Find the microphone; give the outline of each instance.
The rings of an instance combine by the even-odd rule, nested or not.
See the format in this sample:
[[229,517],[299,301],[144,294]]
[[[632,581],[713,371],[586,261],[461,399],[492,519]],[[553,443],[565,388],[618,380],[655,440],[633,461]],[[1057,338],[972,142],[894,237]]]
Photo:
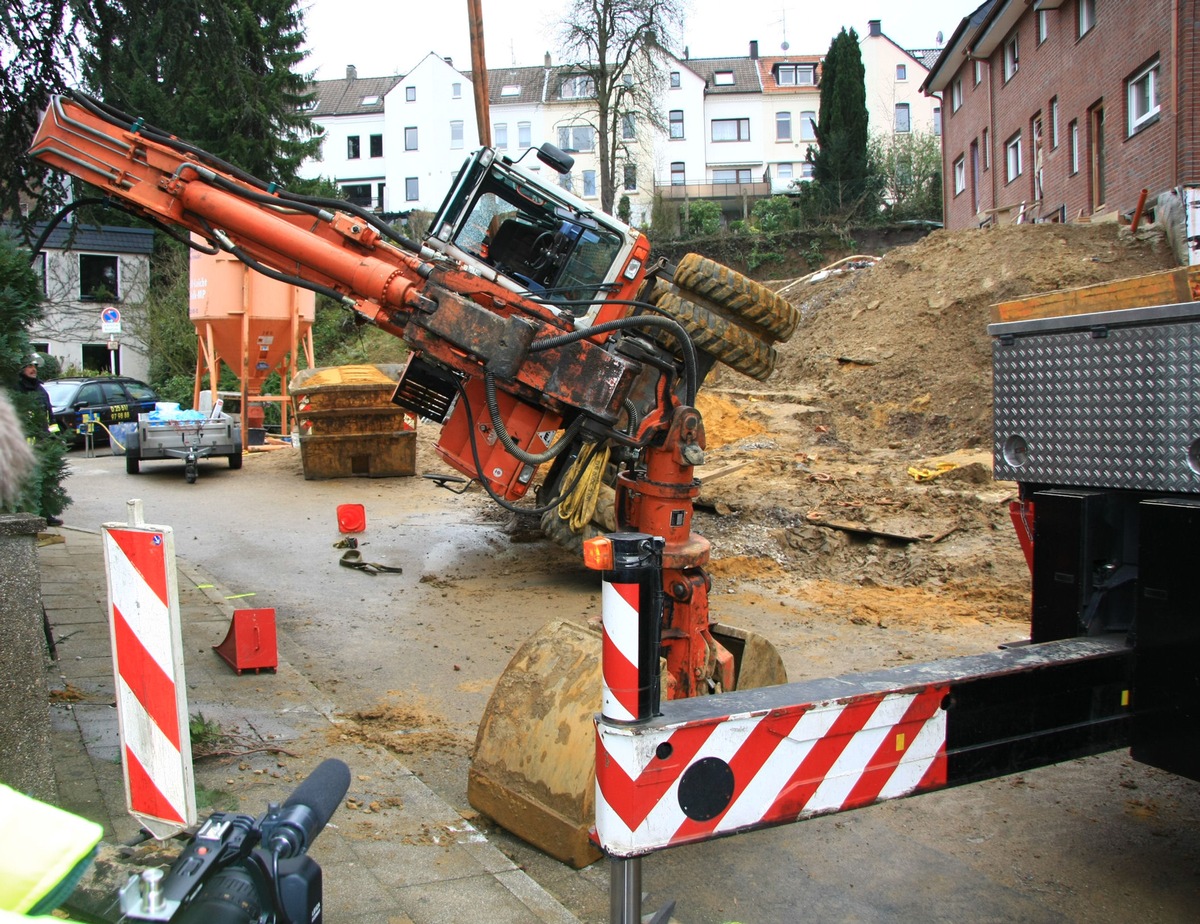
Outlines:
[[263,839],[269,850],[281,859],[290,859],[303,854],[325,826],[347,793],[350,783],[350,770],[346,763],[337,759],[327,759],[301,783],[283,805],[274,821],[269,834],[265,831]]

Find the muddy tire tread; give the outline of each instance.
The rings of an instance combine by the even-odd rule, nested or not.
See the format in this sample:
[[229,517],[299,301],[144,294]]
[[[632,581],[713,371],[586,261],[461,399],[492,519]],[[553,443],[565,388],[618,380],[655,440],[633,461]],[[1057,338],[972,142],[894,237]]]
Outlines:
[[755,281],[711,259],[694,253],[683,256],[674,272],[674,284],[686,294],[690,291],[757,327],[767,341],[788,341],[800,321],[800,312],[786,300]]

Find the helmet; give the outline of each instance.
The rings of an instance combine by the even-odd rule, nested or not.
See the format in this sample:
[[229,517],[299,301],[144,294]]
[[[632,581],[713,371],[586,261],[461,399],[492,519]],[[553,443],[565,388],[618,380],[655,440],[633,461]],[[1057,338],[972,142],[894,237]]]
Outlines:
[[36,353],[26,356],[21,365],[22,369],[32,366],[39,367],[42,362],[41,356]]

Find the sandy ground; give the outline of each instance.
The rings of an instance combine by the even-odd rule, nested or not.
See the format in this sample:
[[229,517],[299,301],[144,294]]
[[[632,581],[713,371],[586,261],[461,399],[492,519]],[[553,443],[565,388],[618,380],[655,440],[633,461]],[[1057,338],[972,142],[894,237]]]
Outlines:
[[[701,402],[709,442],[696,528],[713,542],[713,612],[720,621],[760,632],[777,645],[792,681],[984,651],[1026,636],[1030,578],[1006,512],[1016,486],[991,480],[991,347],[985,329],[990,304],[1020,295],[1151,272],[1171,263],[1155,233],[1133,240],[1113,225],[1000,228],[972,234],[935,233],[916,245],[892,251],[878,264],[786,290],[805,319],[765,385],[724,370],[709,377]],[[457,498],[421,478],[305,482],[296,451],[251,454],[240,474],[209,464],[192,487],[177,472],[146,466],[135,487],[147,501],[147,521],[179,523],[178,549],[232,586],[257,592],[256,605],[277,605],[297,662],[355,724],[354,735],[390,747],[585,921],[607,921],[606,864],[572,872],[486,824],[465,802],[465,770],[476,726],[494,682],[521,641],[552,616],[582,620],[599,613],[596,581],[576,561],[473,491]],[[1113,754],[881,807],[655,855],[644,862],[648,906],[675,897],[680,922],[883,921],[1191,921],[1200,895],[1200,797],[1195,786]],[[75,459],[68,524],[121,519],[118,501],[132,490],[118,458]],[[403,575],[369,576],[336,567],[334,506],[352,500],[367,505],[364,558],[405,567]],[[419,434],[418,470],[446,471],[432,449],[433,427]]]

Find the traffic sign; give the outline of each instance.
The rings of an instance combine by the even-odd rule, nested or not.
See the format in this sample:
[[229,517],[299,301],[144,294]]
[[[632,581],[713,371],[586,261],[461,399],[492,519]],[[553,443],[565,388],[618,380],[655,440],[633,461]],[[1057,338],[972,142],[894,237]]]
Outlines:
[[108,306],[103,309],[101,315],[101,321],[102,333],[109,334],[117,334],[121,333],[121,318],[119,310],[113,306]]

